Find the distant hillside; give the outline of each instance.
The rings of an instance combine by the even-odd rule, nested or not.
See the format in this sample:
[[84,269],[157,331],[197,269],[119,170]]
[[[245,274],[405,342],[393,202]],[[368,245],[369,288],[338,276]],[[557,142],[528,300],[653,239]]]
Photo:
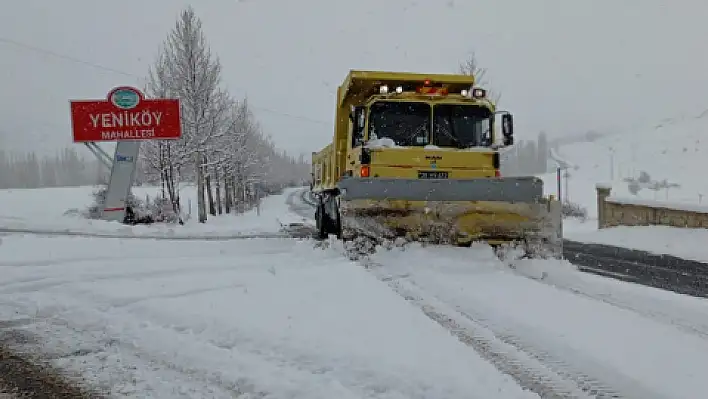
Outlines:
[[[568,192],[571,201],[587,206],[591,215],[596,215],[595,194],[595,184],[599,182],[611,182],[613,187],[613,195],[665,201],[708,204],[708,136],[708,110],[697,115],[666,119],[655,125],[627,133],[609,135],[598,138],[591,142],[580,142],[560,146],[555,150],[556,154],[576,166],[578,170],[569,170]],[[547,174],[544,178],[548,193],[556,193],[557,181],[554,174]]]

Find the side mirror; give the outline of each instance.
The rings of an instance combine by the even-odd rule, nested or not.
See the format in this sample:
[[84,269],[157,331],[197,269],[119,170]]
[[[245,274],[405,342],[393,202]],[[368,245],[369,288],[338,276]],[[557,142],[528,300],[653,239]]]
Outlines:
[[356,107],[355,114],[355,115],[357,119],[357,127],[363,131],[363,129],[365,126],[366,117],[365,114],[365,107],[361,106],[360,107]]
[[513,145],[514,141],[513,132],[513,117],[510,113],[506,113],[502,115],[501,124],[502,122],[503,145],[508,146]]
[[362,106],[358,106],[353,108],[351,115],[353,125],[352,136],[353,134],[352,147],[353,148],[357,147],[363,144],[364,140],[364,129],[366,120],[365,113],[366,108]]

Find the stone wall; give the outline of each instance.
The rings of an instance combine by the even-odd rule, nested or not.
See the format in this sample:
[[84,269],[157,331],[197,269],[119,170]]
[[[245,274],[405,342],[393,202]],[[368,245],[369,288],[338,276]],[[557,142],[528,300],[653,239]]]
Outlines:
[[666,202],[611,198],[611,187],[597,184],[598,228],[604,228],[618,226],[636,226],[659,225],[687,228],[708,228],[708,207],[694,206],[690,204],[674,204]]

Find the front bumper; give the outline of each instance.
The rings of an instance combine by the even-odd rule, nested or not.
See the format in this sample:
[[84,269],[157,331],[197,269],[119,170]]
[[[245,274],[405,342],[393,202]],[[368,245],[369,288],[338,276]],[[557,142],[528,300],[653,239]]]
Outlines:
[[346,178],[339,182],[338,187],[341,193],[341,199],[346,201],[363,199],[374,200],[431,201],[495,201],[515,203],[537,203],[543,201],[543,183],[541,179],[534,177],[508,177],[504,178],[481,178],[464,180],[450,179],[441,180],[377,178]]

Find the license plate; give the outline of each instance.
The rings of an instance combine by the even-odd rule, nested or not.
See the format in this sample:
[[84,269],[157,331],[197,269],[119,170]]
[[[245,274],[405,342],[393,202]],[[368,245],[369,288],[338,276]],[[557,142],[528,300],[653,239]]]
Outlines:
[[418,171],[418,178],[421,179],[447,179],[448,177],[448,172],[444,171]]

